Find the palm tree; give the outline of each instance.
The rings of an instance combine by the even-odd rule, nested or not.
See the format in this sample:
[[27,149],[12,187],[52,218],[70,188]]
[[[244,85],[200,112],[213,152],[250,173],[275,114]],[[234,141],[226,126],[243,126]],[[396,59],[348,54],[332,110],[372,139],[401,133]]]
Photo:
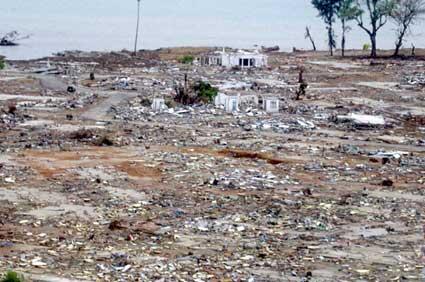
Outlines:
[[140,16],[140,4],[141,0],[137,0],[137,19],[136,34],[135,38],[134,55],[138,54],[137,53],[137,49],[138,39],[139,32]]

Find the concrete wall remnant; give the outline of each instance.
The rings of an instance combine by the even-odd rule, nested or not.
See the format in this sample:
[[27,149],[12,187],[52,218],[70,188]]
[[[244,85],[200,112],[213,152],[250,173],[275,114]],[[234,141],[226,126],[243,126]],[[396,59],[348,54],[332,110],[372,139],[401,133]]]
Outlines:
[[229,113],[231,113],[239,111],[239,96],[229,96],[226,98],[225,107],[225,111]]
[[214,102],[216,107],[224,107],[224,108],[227,113],[231,113],[239,111],[241,98],[240,100],[240,95],[234,96],[230,96],[223,93],[219,93],[215,98]]
[[220,106],[225,106],[227,97],[229,97],[226,94],[222,93],[217,93],[219,94],[215,97],[214,102],[215,106],[219,107]]
[[266,112],[270,113],[274,113],[279,112],[279,106],[280,102],[278,98],[274,97],[267,97],[263,99],[263,108]]
[[162,98],[154,98],[153,101],[152,106],[151,106],[153,111],[157,112],[161,112],[165,110],[166,109],[165,100]]

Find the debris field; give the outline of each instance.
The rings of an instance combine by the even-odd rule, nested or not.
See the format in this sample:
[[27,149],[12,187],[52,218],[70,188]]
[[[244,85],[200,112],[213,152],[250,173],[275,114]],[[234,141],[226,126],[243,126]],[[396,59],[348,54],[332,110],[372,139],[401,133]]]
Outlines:
[[[425,277],[425,61],[421,59],[400,60],[353,57],[345,59],[328,57],[323,53],[269,53],[269,67],[245,69],[179,63],[177,57],[188,51],[198,55],[207,50],[190,49],[184,50],[164,49],[140,53],[135,58],[129,53],[66,52],[48,59],[8,62],[8,68],[0,72],[0,271],[15,270],[31,281],[423,281]],[[188,82],[206,81],[226,95],[241,97],[238,111],[227,112],[223,106],[212,103],[185,105],[173,101],[176,86],[185,84],[185,75]],[[279,99],[279,112],[269,113],[247,97]],[[305,95],[297,100],[300,67],[308,86]],[[166,104],[159,112],[150,106],[155,98],[163,98]]]

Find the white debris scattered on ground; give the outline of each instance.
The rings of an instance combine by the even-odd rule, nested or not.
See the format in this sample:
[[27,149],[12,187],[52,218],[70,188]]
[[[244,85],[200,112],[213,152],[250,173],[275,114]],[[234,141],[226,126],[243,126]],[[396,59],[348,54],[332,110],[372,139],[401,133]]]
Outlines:
[[359,114],[350,113],[349,115],[338,115],[337,117],[337,121],[340,122],[350,122],[356,125],[361,126],[383,126],[386,124],[383,116],[375,116],[371,115]]

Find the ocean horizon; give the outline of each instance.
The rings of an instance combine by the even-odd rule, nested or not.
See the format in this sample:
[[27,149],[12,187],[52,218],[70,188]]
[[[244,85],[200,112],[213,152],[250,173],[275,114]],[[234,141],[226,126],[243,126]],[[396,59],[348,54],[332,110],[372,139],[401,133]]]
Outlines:
[[[237,48],[250,48],[254,46],[280,46],[282,51],[291,51],[293,47],[300,49],[311,49],[310,42],[304,38],[305,27],[309,25],[319,50],[326,50],[326,29],[321,19],[317,17],[317,12],[308,0],[263,0],[260,4],[244,0],[217,0],[213,2],[190,0],[165,0],[161,1],[141,1],[141,25],[138,49],[154,49],[170,47],[195,46],[215,47],[222,46]],[[0,47],[0,54],[10,59],[32,59],[48,56],[53,53],[69,50],[96,51],[133,50],[137,12],[136,0],[110,0],[106,1],[98,0],[85,1],[81,0],[68,1],[64,0],[40,0],[36,2],[24,0],[3,0],[0,16],[3,22],[0,28],[0,35],[16,29],[23,35],[32,35],[29,39],[19,41],[20,45],[13,47]],[[350,22],[352,29],[347,36],[347,49],[361,49],[364,44],[369,42],[366,33],[356,26],[356,22]],[[395,40],[394,25],[387,24],[378,35],[378,49],[393,49]],[[412,27],[412,33],[406,38],[405,47],[410,47],[412,43],[418,48],[425,47],[424,22]],[[339,42],[340,26],[336,24],[335,31]]]

